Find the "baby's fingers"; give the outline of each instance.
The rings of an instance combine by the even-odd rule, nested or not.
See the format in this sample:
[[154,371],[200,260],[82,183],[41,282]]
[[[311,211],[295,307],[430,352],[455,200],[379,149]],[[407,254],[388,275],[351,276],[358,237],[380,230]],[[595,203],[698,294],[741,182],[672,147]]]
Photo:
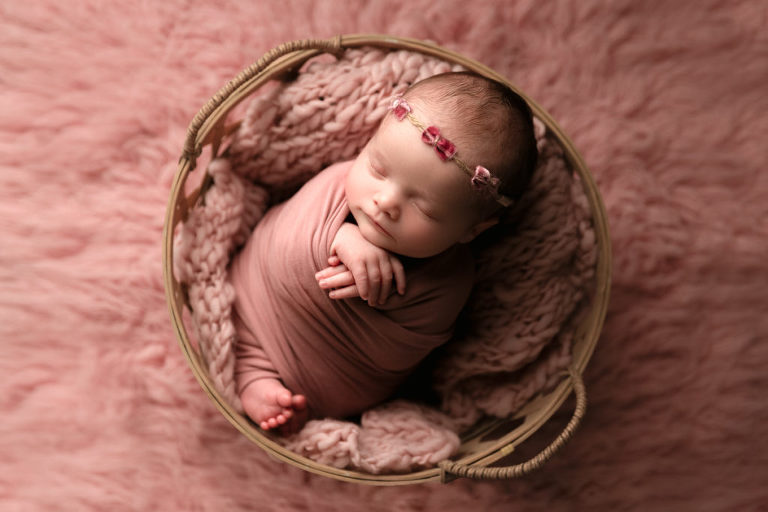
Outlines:
[[367,300],[369,289],[369,280],[366,265],[361,262],[353,263],[349,269],[353,275],[354,281],[357,287],[358,295],[360,297]]
[[388,298],[392,287],[393,271],[392,267],[388,258],[384,258],[380,263],[381,279],[381,286],[378,298],[378,304],[384,304]]
[[346,287],[334,290],[329,293],[329,297],[332,299],[343,299],[359,297],[360,296],[356,285],[352,285]]
[[390,261],[398,293],[401,295],[405,294],[406,284],[406,278],[404,268],[400,261],[397,257],[391,256]]
[[319,281],[348,271],[347,267],[342,264],[340,265],[327,267],[320,271],[315,274],[315,278]]
[[350,271],[346,271],[336,275],[325,278],[319,280],[318,285],[323,289],[339,288],[349,286],[355,284],[354,276]]
[[367,299],[370,306],[376,306],[379,302],[379,295],[381,288],[381,270],[377,261],[370,263],[367,269],[368,283],[368,290]]

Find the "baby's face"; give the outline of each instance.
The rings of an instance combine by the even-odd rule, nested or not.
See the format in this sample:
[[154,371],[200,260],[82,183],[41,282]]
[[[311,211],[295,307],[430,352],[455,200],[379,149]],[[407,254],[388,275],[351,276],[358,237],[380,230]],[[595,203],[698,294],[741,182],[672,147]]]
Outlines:
[[476,219],[467,201],[467,177],[454,163],[441,161],[433,148],[422,141],[419,131],[406,120],[400,121],[390,118],[383,123],[373,138],[355,160],[346,178],[345,189],[348,204],[363,236],[373,244],[397,254],[419,258],[434,256],[459,242],[467,242],[473,238]]

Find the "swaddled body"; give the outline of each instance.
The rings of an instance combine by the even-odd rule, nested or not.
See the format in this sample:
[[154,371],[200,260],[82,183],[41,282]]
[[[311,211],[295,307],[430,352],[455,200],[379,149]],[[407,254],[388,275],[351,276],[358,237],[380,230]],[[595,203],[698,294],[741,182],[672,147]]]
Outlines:
[[449,339],[457,316],[469,294],[473,279],[473,262],[466,245],[457,244],[435,256],[423,259],[402,259],[409,282],[404,295],[393,293],[384,304],[373,307],[359,298],[333,300],[318,285],[315,274],[326,267],[334,236],[350,214],[344,191],[344,182],[352,162],[343,162],[322,171],[286,202],[272,208],[258,224],[246,246],[232,261],[230,280],[236,291],[235,324],[238,334],[236,377],[240,394],[257,379],[270,377],[270,365],[277,376],[293,393],[305,395],[312,415],[340,417],[358,413],[387,398],[429,352]]

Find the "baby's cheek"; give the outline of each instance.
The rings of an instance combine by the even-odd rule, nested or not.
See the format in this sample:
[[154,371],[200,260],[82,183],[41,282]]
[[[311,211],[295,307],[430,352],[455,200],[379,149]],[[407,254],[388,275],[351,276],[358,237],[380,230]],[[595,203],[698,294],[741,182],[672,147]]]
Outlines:
[[344,191],[345,197],[350,207],[356,204],[358,200],[358,196],[356,187],[354,185],[354,179],[352,176],[348,176],[345,182]]
[[360,172],[352,169],[348,175],[345,184],[345,194],[349,202],[353,202],[358,205],[368,195],[370,195],[370,188],[364,176],[361,176]]
[[442,244],[442,241],[447,238],[445,232],[432,226],[420,221],[414,221],[406,225],[406,229],[408,230],[409,239],[417,246],[426,247]]

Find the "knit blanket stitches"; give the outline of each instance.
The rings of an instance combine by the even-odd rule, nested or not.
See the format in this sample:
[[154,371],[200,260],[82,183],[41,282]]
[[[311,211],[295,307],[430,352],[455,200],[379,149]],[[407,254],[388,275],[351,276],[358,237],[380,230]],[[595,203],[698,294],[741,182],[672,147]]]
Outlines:
[[[458,434],[484,416],[508,417],[539,393],[552,389],[571,360],[571,343],[580,312],[588,305],[596,258],[596,247],[589,206],[580,181],[568,168],[557,140],[547,134],[542,122],[535,120],[540,160],[529,190],[496,232],[491,244],[483,240],[477,244],[477,280],[466,310],[467,326],[439,351],[432,384],[441,398],[440,410],[399,399],[364,412],[360,424],[332,419],[311,420],[297,435],[275,439],[288,449],[321,463],[375,473],[400,472],[429,467],[450,456],[459,446]],[[195,333],[210,376],[219,392],[237,409],[241,410],[233,378],[235,335],[230,316],[234,295],[226,280],[226,269],[233,253],[241,246],[270,204],[279,201],[328,164],[353,157],[368,140],[387,111],[388,100],[415,81],[459,68],[415,52],[348,49],[338,60],[318,59],[307,64],[292,81],[257,93],[223,157],[210,162],[207,171],[214,180],[203,201],[190,214],[177,236],[174,260],[176,278],[187,285]]]

